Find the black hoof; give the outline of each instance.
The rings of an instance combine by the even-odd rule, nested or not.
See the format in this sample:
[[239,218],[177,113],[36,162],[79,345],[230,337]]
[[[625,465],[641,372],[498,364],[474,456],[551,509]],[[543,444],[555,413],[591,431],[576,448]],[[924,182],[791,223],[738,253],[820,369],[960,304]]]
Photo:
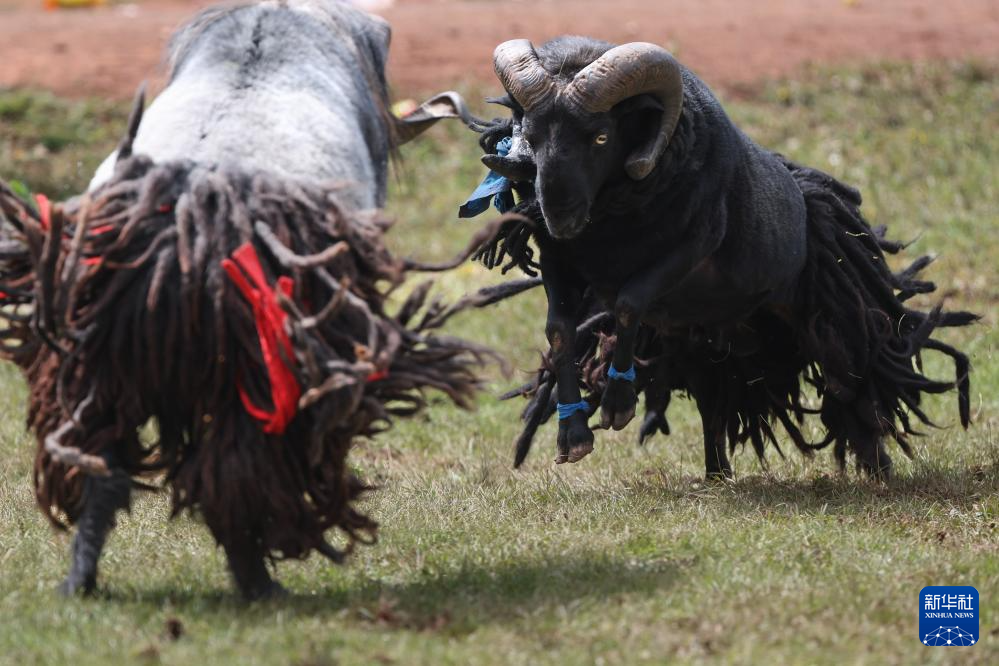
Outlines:
[[64,597],[91,596],[96,592],[96,578],[91,576],[80,576],[70,575],[57,586],[57,591],[59,595]]
[[611,379],[608,383],[601,400],[601,426],[606,429],[611,428],[615,430],[621,430],[630,422],[636,413],[637,396],[633,382],[617,379]]
[[664,414],[654,411],[648,411],[645,416],[639,434],[639,445],[642,446],[651,437],[658,432],[668,436],[670,433],[669,424]]
[[884,453],[880,458],[874,461],[861,461],[859,465],[861,469],[870,479],[880,482],[887,482],[893,477],[893,464],[890,458]]
[[577,413],[559,422],[557,445],[557,455],[555,459],[555,464],[572,463],[577,462],[593,451],[594,437],[586,422],[586,415],[582,413]]
[[288,594],[287,590],[278,582],[272,580],[260,586],[248,589],[241,590],[242,597],[245,601],[250,602],[263,601],[287,598]]
[[729,468],[706,472],[705,479],[706,482],[711,483],[725,482],[731,480],[733,477],[733,471]]

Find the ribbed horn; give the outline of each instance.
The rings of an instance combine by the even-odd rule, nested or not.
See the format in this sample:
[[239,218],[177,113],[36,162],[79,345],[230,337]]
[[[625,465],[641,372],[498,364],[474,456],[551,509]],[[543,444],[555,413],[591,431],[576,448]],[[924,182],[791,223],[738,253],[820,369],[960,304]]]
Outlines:
[[658,130],[653,140],[632,153],[626,163],[626,171],[632,179],[641,180],[651,172],[665,149],[679,120],[683,102],[683,86],[680,64],[664,49],[651,43],[633,42],[612,48],[577,74],[564,93],[570,103],[587,112],[593,113],[606,112],[621,101],[640,94],[653,94],[664,107]]
[[505,42],[496,47],[494,54],[494,68],[498,77],[506,89],[526,111],[536,106],[546,98],[551,98],[555,90],[555,82],[542,66],[531,42],[525,39],[518,39]]

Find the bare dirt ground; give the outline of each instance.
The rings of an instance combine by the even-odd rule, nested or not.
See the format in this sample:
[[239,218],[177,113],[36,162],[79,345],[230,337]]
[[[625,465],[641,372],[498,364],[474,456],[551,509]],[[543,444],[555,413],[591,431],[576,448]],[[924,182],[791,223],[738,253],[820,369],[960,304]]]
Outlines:
[[[790,74],[807,62],[854,62],[872,59],[999,58],[999,2],[993,0],[617,0],[613,2],[557,0],[399,0],[379,10],[393,25],[394,37],[389,75],[397,92],[421,92],[450,87],[458,82],[491,81],[491,51],[498,42],[513,37],[528,37],[536,41],[564,33],[588,34],[612,41],[652,41],[668,47],[713,86],[735,92],[764,78]],[[162,80],[162,51],[170,32],[207,2],[196,0],[146,0],[137,4],[116,4],[97,9],[45,12],[41,0],[0,0],[0,86],[28,86],[44,88],[69,96],[129,97],[142,79]]]

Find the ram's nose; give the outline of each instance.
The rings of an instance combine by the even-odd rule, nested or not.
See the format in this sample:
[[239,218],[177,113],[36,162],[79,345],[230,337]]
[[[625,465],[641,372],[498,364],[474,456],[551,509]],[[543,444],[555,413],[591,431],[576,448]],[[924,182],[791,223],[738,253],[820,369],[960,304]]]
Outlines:
[[558,208],[550,208],[542,204],[542,212],[545,218],[546,225],[552,237],[561,240],[571,239],[579,235],[586,226],[589,220],[588,211],[588,205],[584,204]]

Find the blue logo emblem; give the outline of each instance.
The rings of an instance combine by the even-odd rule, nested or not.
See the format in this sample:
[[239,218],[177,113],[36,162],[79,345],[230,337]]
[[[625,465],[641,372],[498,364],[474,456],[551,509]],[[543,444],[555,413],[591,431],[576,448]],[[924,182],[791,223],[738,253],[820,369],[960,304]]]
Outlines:
[[919,593],[919,630],[921,642],[927,646],[971,646],[978,642],[979,634],[979,594],[975,587],[969,586],[926,586]]

